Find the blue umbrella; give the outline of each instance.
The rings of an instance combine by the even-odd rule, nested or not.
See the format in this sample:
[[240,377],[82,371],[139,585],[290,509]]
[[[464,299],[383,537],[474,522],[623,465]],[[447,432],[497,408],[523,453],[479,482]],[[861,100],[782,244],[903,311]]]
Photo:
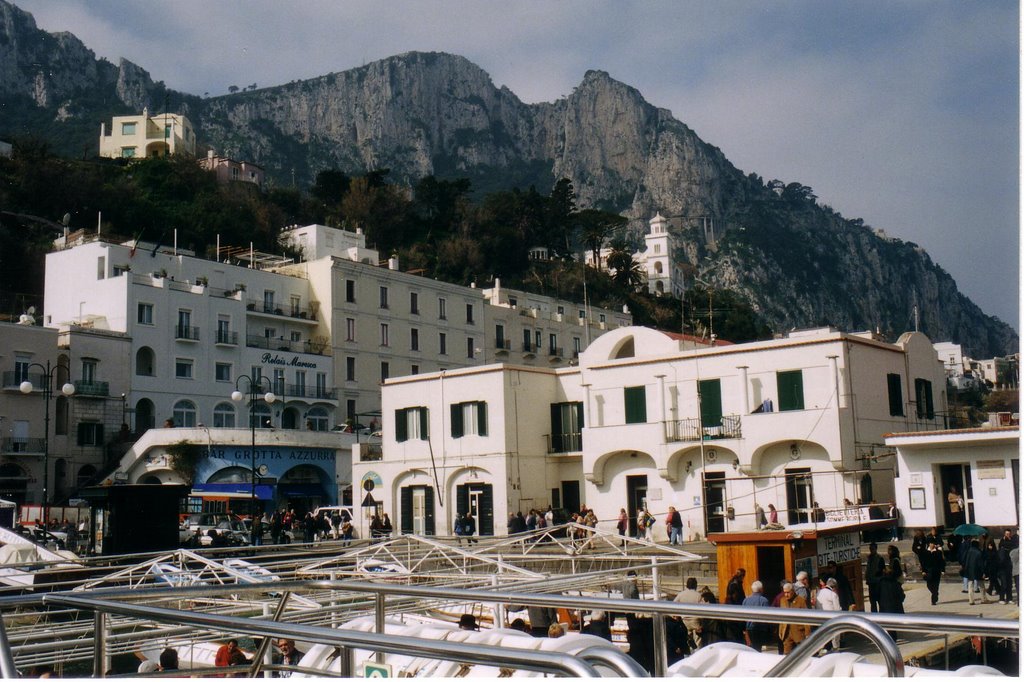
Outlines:
[[969,524],[962,524],[956,527],[953,532],[954,535],[971,537],[978,536],[985,534],[988,532],[986,528],[977,524],[971,523]]

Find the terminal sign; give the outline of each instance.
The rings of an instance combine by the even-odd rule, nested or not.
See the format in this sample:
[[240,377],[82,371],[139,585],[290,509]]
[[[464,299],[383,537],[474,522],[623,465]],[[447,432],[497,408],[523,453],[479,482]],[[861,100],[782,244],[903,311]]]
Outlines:
[[848,532],[817,538],[817,562],[819,567],[827,565],[829,561],[834,561],[838,564],[850,561],[860,560],[860,544],[857,532]]

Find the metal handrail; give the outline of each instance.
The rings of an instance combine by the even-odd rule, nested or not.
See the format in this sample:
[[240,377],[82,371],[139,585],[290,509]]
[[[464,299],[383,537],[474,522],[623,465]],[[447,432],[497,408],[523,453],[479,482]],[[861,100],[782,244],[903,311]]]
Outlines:
[[588,663],[573,655],[559,652],[532,650],[519,650],[448,641],[437,641],[405,636],[363,632],[289,623],[278,623],[262,619],[233,617],[163,608],[140,604],[130,604],[64,594],[48,594],[43,597],[44,604],[59,604],[92,611],[144,618],[151,620],[220,629],[224,631],[318,642],[347,647],[356,647],[373,651],[492,666],[496,665],[548,673],[556,673],[577,677],[598,677],[599,673]]
[[828,640],[837,635],[846,632],[854,632],[860,634],[877,645],[886,664],[888,677],[905,677],[905,669],[902,653],[889,635],[878,625],[859,615],[848,613],[833,618],[812,633],[770,670],[766,673],[764,677],[784,677],[795,671],[805,660],[813,657]]
[[592,660],[597,661],[628,678],[637,677],[650,677],[649,673],[634,659],[628,656],[616,655],[620,653],[601,646],[590,646],[579,651],[574,655],[585,660]]
[[3,623],[2,618],[0,618],[0,676],[4,679],[17,679],[19,674],[14,662],[13,653]]

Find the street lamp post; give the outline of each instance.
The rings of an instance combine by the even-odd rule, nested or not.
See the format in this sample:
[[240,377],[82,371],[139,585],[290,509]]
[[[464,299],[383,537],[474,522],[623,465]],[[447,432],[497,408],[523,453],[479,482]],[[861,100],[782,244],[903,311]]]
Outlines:
[[[36,367],[43,371],[41,388],[44,401],[44,446],[43,483],[43,528],[48,531],[48,512],[49,506],[48,473],[50,418],[49,406],[53,391],[53,379],[58,369],[63,368],[69,372],[70,368],[59,363],[52,365],[48,359],[45,365],[38,363],[29,363],[26,368],[26,380],[20,383],[19,390],[24,394],[30,394],[34,389],[32,382],[27,377],[27,373],[32,367]],[[75,391],[74,385],[66,382],[61,388],[61,393],[66,396],[72,396]]]
[[[247,375],[241,375],[236,380],[236,389],[231,395],[231,399],[236,402],[242,402],[247,395],[249,399],[249,416],[251,432],[251,447],[250,517],[250,542],[252,546],[257,546],[256,489],[257,468],[256,463],[256,416],[254,411],[257,403],[261,399],[269,405],[276,401],[276,396],[271,390],[273,386],[269,377],[261,376],[254,378]],[[246,380],[248,389],[244,394],[239,387],[242,380]],[[261,394],[260,391],[264,385],[266,381],[267,392]]]

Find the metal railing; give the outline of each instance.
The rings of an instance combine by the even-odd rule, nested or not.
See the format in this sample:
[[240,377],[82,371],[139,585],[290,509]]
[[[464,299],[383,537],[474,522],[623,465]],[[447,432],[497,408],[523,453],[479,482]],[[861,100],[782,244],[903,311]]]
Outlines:
[[19,388],[21,383],[25,381],[31,382],[33,386],[33,391],[38,389],[43,385],[44,378],[41,373],[27,373],[23,371],[4,371],[2,374],[2,383],[4,388]]
[[304,307],[300,305],[299,307],[283,306],[273,303],[269,303],[262,300],[250,299],[246,301],[246,307],[247,311],[294,319],[313,321],[317,321],[317,306],[310,304]]
[[559,347],[548,347],[548,355],[552,357],[563,357],[563,349]]
[[199,341],[199,328],[194,326],[182,325],[175,325],[175,339],[182,340],[186,340]]
[[216,332],[216,344],[233,345],[238,345],[238,332],[228,330],[218,329]]
[[73,383],[75,387],[75,395],[84,396],[91,396],[104,397],[109,395],[109,382],[101,381],[75,380]]
[[246,342],[247,347],[310,354],[323,355],[327,347],[327,343],[315,343],[309,340],[303,341],[292,341],[281,338],[269,338],[257,335],[247,335]]
[[323,387],[309,386],[307,385],[303,386],[292,384],[285,384],[282,391],[278,389],[275,383],[275,392],[286,397],[292,397],[327,400],[336,400],[336,389]]
[[737,438],[742,436],[740,415],[722,415],[720,425],[708,426],[702,426],[700,418],[692,418],[670,421],[666,422],[666,437],[669,442],[711,440]]
[[23,438],[7,437],[0,440],[0,452],[11,454],[23,453],[28,454],[44,453],[44,438]]
[[494,346],[496,350],[501,351],[511,351],[511,341],[508,339],[496,339]]
[[549,453],[552,454],[574,452],[582,452],[582,432],[576,432],[574,433],[559,433],[551,434],[550,439]]

